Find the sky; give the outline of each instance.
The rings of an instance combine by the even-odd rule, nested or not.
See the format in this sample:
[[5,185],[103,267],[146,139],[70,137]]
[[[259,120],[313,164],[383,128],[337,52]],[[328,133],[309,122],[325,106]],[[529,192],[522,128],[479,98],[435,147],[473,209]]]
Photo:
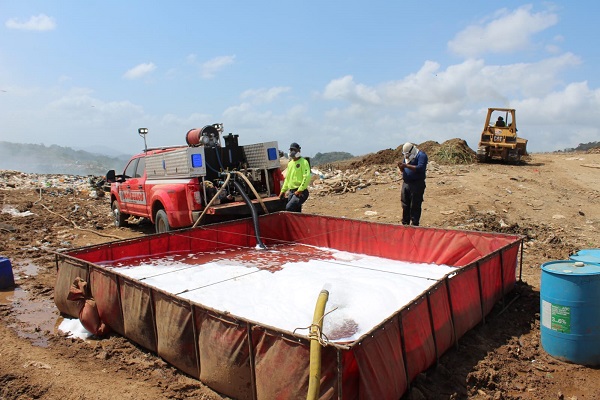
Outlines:
[[186,133],[191,129],[222,122],[226,133],[238,134],[240,145],[276,140],[284,152],[292,141],[300,143],[304,155],[337,151],[360,155],[400,146],[407,141],[418,143],[461,138],[476,150],[488,107],[515,107],[519,135],[528,139],[529,152],[557,151],[600,139],[600,79],[596,73],[600,60],[600,48],[593,41],[600,36],[600,2],[440,1],[263,1],[199,1],[153,2],[104,0],[100,1],[4,1],[0,7],[0,141],[64,146],[112,155],[139,153],[145,146],[137,128],[148,127],[147,146],[186,145]]

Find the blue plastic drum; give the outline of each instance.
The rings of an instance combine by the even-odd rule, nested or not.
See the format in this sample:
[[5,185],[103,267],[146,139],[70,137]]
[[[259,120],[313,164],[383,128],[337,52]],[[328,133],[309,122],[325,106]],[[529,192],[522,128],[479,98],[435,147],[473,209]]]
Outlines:
[[595,366],[600,365],[600,264],[569,260],[547,262],[542,265],[541,284],[540,318],[541,326],[541,343],[544,350],[552,356],[558,359],[584,365]]
[[11,263],[9,259],[5,257],[0,257],[0,290],[10,288],[15,285],[13,272]]
[[600,264],[600,249],[584,249],[579,251],[568,258],[572,260],[585,262],[592,263],[596,263]]

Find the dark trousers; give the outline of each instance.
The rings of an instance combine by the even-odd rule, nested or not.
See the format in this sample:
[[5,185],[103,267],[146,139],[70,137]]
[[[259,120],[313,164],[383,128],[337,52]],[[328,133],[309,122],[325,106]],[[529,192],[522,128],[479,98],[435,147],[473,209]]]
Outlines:
[[426,186],[424,179],[423,181],[409,182],[403,182],[401,193],[401,202],[403,210],[402,223],[404,225],[412,224],[414,226],[419,226],[421,214],[421,209],[424,197],[424,193]]
[[295,212],[301,212],[303,203],[307,200],[309,194],[308,190],[304,190],[300,196],[297,196],[294,194],[297,189],[291,189],[286,206],[286,211]]

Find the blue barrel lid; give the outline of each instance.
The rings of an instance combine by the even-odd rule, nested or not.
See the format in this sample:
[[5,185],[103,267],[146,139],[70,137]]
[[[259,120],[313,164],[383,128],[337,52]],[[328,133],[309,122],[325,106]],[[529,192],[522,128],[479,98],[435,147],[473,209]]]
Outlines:
[[578,251],[575,255],[587,255],[600,256],[600,248],[594,248],[592,249],[582,249]]
[[585,262],[600,263],[600,249],[583,249],[568,257],[572,260],[581,261]]
[[559,274],[566,275],[591,275],[600,274],[600,264],[596,263],[582,261],[570,260],[560,260],[558,261],[553,261],[544,263],[541,267],[543,271]]

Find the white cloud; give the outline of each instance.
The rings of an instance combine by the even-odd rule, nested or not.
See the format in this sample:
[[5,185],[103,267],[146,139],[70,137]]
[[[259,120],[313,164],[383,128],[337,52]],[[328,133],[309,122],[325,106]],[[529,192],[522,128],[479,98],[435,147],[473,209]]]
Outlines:
[[56,24],[55,19],[44,14],[38,14],[40,15],[30,17],[29,20],[22,22],[15,18],[12,18],[6,21],[5,26],[10,29],[24,30],[35,31],[47,31],[56,29]]
[[223,117],[227,122],[227,126],[234,125],[241,125],[248,129],[258,129],[267,126],[271,124],[280,117],[276,116],[271,110],[263,111],[258,110],[249,103],[241,103],[241,104],[229,107],[223,113]]
[[[364,138],[374,152],[378,148],[394,147],[406,140],[412,140],[419,143],[428,140],[443,141],[453,138],[464,138],[472,147],[476,146],[487,107],[509,106],[517,109],[522,132],[536,131],[529,126],[543,125],[544,135],[565,141],[557,147],[558,140],[536,140],[533,136],[530,145],[537,151],[570,147],[575,137],[589,135],[590,130],[583,127],[600,126],[600,119],[594,111],[600,106],[600,90],[590,90],[585,82],[565,84],[560,77],[562,73],[580,64],[581,60],[570,52],[559,56],[547,58],[534,63],[520,63],[500,65],[488,65],[482,59],[469,59],[444,69],[436,62],[426,61],[419,70],[397,81],[382,82],[374,87],[355,82],[351,75],[330,81],[323,90],[323,99],[330,100],[332,107],[323,113],[325,120],[348,137]],[[576,125],[567,123],[574,117],[581,122],[581,127],[571,136],[564,134],[574,130]],[[350,150],[349,145],[354,142],[346,140],[343,144],[351,153],[362,154],[355,149]],[[559,115],[563,121],[548,125],[547,121]],[[364,132],[381,132],[380,136],[370,133],[366,138]],[[342,109],[339,105],[340,101],[348,103]],[[364,99],[378,99],[368,102]]]
[[519,131],[523,136],[529,139],[529,144],[535,151],[549,151],[574,147],[581,143],[596,141],[600,138],[600,120],[597,111],[600,107],[600,89],[590,89],[586,81],[568,84],[563,90],[558,90],[541,97],[533,97],[515,101],[514,106],[518,111]]
[[182,136],[191,129],[203,127],[209,123],[214,123],[217,121],[213,121],[214,117],[209,114],[197,113],[193,113],[184,117],[173,114],[167,114],[161,117],[160,124],[163,127],[167,127],[171,131],[175,130],[180,131]]
[[317,151],[317,144],[325,142],[328,138],[322,137],[325,132],[312,118],[309,114],[309,110],[306,106],[300,105],[292,106],[279,113],[269,110],[260,110],[253,104],[247,102],[227,108],[222,115],[226,130],[232,129],[233,133],[240,134],[240,144],[254,143],[264,141],[278,141],[279,148],[283,149],[291,142],[304,142],[308,145],[302,148],[312,154]]
[[356,84],[353,79],[353,76],[348,75],[341,78],[331,81],[326,87],[323,93],[323,97],[328,100],[345,99],[353,102],[357,102],[365,104],[379,104],[381,100],[375,90],[363,84]]
[[186,62],[189,64],[193,64],[193,65],[197,64],[197,55],[192,53],[187,56],[186,57]]
[[323,98],[327,100],[345,100],[353,106],[401,107],[407,109],[442,105],[446,108],[460,108],[469,103],[494,100],[508,106],[508,98],[522,98],[530,96],[542,96],[551,92],[561,83],[558,77],[561,72],[580,63],[580,59],[572,54],[567,53],[557,57],[548,58],[535,63],[524,63],[501,65],[486,65],[484,60],[469,59],[459,64],[449,66],[446,70],[442,70],[437,62],[426,61],[420,70],[398,81],[383,82],[376,87],[372,87],[354,82],[352,75],[333,80],[324,88]]
[[[203,63],[201,67],[201,76],[206,79],[212,79],[216,74],[218,72],[228,65],[233,64],[235,60],[235,56],[221,56],[212,59]],[[194,55],[188,56],[188,60],[192,63],[195,59]]]
[[244,91],[240,96],[243,99],[250,99],[254,104],[271,103],[276,99],[282,94],[290,91],[292,89],[289,87],[273,87],[267,89],[263,88],[259,89],[252,89]]
[[[52,88],[20,87],[7,79],[0,96],[8,97],[1,117],[6,126],[0,136],[17,135],[25,140],[70,145],[75,139],[109,145],[126,152],[141,147],[137,127],[144,126],[150,128],[149,145],[184,144],[187,130],[222,121],[227,132],[240,134],[240,144],[277,140],[283,150],[291,141],[300,142],[306,155],[330,151],[346,151],[358,155],[398,146],[408,140],[420,143],[430,139],[440,142],[454,138],[464,138],[472,148],[476,147],[488,107],[510,106],[516,108],[519,132],[528,138],[530,151],[554,151],[600,138],[600,89],[582,79],[566,79],[588,68],[578,68],[588,58],[561,50],[574,40],[567,30],[568,40],[548,29],[557,24],[557,17],[551,9],[535,13],[530,5],[514,10],[502,10],[460,32],[448,44],[449,49],[468,58],[450,65],[437,60],[421,60],[420,68],[388,80],[368,84],[358,79],[359,73],[338,76],[322,86],[316,96],[314,87],[286,86],[259,87],[243,91],[235,102],[234,89],[225,87],[220,100],[199,104],[207,114],[193,113],[197,108],[181,107],[182,112],[147,114],[140,105],[125,99],[101,99],[90,89],[65,89],[71,81],[58,73]],[[222,56],[208,60],[190,54],[164,74],[179,83],[178,78],[189,78],[189,68],[204,78],[212,78],[237,61],[235,56]],[[124,80],[146,77],[158,68],[149,62],[135,66],[123,74]],[[492,63],[484,57],[485,53],[505,53],[534,47],[539,51],[526,53],[524,58],[492,58],[498,62]],[[39,130],[39,121],[44,121],[44,130]]]
[[94,128],[111,126],[117,123],[121,124],[137,116],[143,115],[143,108],[128,101],[106,101],[93,97],[93,91],[86,88],[74,88],[60,97],[48,103],[48,109],[49,113],[62,119],[64,125],[79,126],[83,125],[88,128]]
[[[153,118],[145,113],[142,107],[125,99],[107,100],[97,97],[92,89],[79,87],[63,90],[60,85],[49,88],[23,87],[13,87],[10,93],[12,101],[3,111],[8,118],[3,118],[6,128],[0,135],[0,140],[16,141],[26,143],[42,143],[73,147],[100,146],[111,147],[117,151],[127,153],[142,148],[140,138],[137,134],[137,128],[153,122]],[[42,130],[38,121],[44,121]]]
[[156,67],[154,63],[150,62],[151,63],[143,63],[136,66],[126,71],[123,77],[130,80],[137,79],[142,77],[154,71]]
[[577,125],[598,124],[597,110],[600,109],[600,89],[590,89],[587,82],[569,83],[564,89],[551,92],[542,97],[533,97],[515,101],[515,106],[518,106],[526,112],[528,116],[537,120],[544,125],[552,125],[561,124],[565,125],[572,124]]
[[448,47],[453,53],[468,57],[476,57],[488,53],[510,53],[526,49],[530,46],[533,35],[555,25],[558,21],[558,16],[554,13],[547,11],[532,13],[532,5],[527,5],[510,12],[505,9],[498,11],[493,20],[484,20],[477,24],[469,26],[448,42]]

